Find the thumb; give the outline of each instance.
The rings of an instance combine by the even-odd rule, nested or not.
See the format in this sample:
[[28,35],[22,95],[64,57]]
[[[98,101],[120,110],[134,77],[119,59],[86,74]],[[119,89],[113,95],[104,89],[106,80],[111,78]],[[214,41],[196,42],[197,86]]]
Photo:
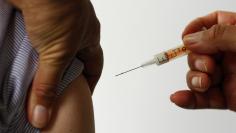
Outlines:
[[236,52],[236,26],[232,25],[215,25],[210,28],[210,29],[187,35],[183,38],[184,43],[188,49],[194,52],[205,54],[212,54],[216,53],[220,51],[229,52]]
[[28,104],[28,117],[33,126],[37,128],[41,128],[45,127],[48,123],[50,119],[52,110],[53,107],[52,107],[56,97],[56,91],[57,86],[60,81],[62,75],[63,69],[59,69],[59,67],[41,63],[39,66],[38,70],[33,81],[32,88],[30,91],[29,95]]

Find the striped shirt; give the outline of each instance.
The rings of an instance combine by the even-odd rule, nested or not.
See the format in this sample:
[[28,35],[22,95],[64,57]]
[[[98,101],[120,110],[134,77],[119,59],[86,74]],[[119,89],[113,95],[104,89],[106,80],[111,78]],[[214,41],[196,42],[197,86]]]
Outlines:
[[[32,127],[27,119],[26,110],[25,105],[27,92],[37,69],[38,55],[36,51],[32,48],[25,30],[24,23],[21,13],[20,13],[15,10],[8,4],[4,0],[0,0],[0,133],[39,133],[41,130]],[[83,69],[83,64],[79,60],[75,59],[68,68],[65,73],[57,89],[57,96],[59,96],[69,83],[79,75],[80,75]]]

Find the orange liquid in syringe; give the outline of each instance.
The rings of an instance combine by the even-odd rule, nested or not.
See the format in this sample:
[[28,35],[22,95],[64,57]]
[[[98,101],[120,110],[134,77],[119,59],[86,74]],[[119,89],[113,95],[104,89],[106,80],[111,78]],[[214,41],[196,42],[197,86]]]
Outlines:
[[189,50],[184,46],[180,46],[182,47],[176,47],[178,48],[171,49],[165,52],[165,54],[168,60],[169,61],[178,57],[183,56],[189,53]]

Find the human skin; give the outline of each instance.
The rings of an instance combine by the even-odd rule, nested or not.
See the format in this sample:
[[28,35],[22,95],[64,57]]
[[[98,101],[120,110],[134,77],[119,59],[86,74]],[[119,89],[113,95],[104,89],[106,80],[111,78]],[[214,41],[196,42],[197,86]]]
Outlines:
[[78,57],[84,64],[85,68],[83,73],[88,82],[88,84],[92,94],[101,74],[103,66],[103,52],[100,43],[100,24],[96,16],[92,3],[88,0],[7,0],[10,2],[19,10],[21,11],[25,22],[26,30],[33,48],[39,53],[39,66],[33,81],[27,104],[27,109],[28,119],[34,127],[41,128],[45,127],[50,120],[52,114],[53,106],[56,101],[55,89],[59,83],[65,70],[73,58]]
[[42,133],[95,133],[94,121],[93,108],[91,94],[87,81],[83,75],[81,75],[73,81],[64,91],[64,92],[58,99],[55,104],[56,104],[52,114],[52,118],[47,127],[41,130]]
[[[170,99],[177,105],[184,108],[191,109],[213,108],[216,109],[229,109],[236,112],[236,25],[236,13],[230,12],[221,11],[217,11],[206,16],[198,18],[192,21],[186,28],[183,33],[183,41],[185,45],[191,52],[188,56],[188,61],[190,70],[187,74],[187,83],[190,90],[184,90],[178,91],[171,95]],[[203,27],[208,29],[202,32],[202,30]]]

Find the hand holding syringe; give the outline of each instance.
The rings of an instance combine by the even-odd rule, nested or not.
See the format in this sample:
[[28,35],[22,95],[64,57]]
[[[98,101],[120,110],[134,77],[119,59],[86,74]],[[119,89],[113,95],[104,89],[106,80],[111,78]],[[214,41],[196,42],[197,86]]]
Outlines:
[[[228,109],[236,111],[236,68],[236,36],[236,28],[235,24],[236,20],[236,13],[228,12],[215,12],[203,17],[199,17],[199,18],[193,21],[188,25],[183,34],[183,42],[188,48],[191,52],[188,56],[188,61],[190,69],[188,73],[186,78],[187,84],[190,90],[180,90],[172,94],[170,98],[172,102],[179,106],[183,108],[192,109],[202,109],[206,108],[217,109]],[[149,62],[145,63],[138,68],[147,66],[148,65],[156,63],[158,65],[163,64],[173,59],[189,53],[189,51],[183,46],[176,48],[157,55],[156,55],[154,59]],[[200,28],[205,26],[209,27],[207,31],[202,32]]]
[[114,76],[119,76],[128,72],[135,70],[139,68],[143,68],[147,66],[154,65],[152,64],[160,65],[164,64],[172,60],[183,56],[188,54],[189,52],[189,50],[183,45],[169,50],[167,51],[162,52],[154,56],[154,58],[142,64],[138,67],[132,69],[121,73]]

